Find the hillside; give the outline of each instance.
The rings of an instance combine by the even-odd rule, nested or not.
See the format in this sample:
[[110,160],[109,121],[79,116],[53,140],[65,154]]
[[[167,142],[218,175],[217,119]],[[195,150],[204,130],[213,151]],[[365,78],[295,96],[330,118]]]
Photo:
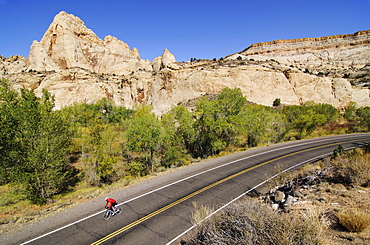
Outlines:
[[20,56],[0,57],[0,78],[8,79],[15,88],[32,88],[40,95],[43,88],[54,94],[56,99],[55,104],[57,109],[75,102],[93,103],[103,97],[113,100],[116,104],[130,108],[141,103],[153,105],[155,113],[160,114],[177,104],[186,102],[206,94],[218,94],[225,87],[240,88],[249,101],[259,104],[271,106],[275,98],[280,98],[282,103],[290,105],[313,101],[320,103],[327,103],[339,108],[346,107],[352,100],[358,106],[370,106],[369,80],[370,76],[370,31],[360,31],[352,34],[315,38],[306,38],[290,40],[279,40],[254,44],[242,51],[220,59],[177,62],[174,55],[165,48],[163,54],[152,61],[141,59],[138,50],[112,36],[106,36],[103,41],[91,30],[87,28],[82,20],[75,16],[62,11],[56,16],[40,41],[33,41],[28,58]]

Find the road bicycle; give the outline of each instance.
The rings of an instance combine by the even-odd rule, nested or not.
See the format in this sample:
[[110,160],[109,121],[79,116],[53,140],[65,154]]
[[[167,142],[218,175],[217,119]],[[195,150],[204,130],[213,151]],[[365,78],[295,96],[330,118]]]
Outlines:
[[103,220],[109,220],[112,216],[117,215],[119,215],[122,211],[122,207],[118,205],[113,208],[115,208],[115,212],[111,211],[113,210],[107,209],[106,210],[103,214]]

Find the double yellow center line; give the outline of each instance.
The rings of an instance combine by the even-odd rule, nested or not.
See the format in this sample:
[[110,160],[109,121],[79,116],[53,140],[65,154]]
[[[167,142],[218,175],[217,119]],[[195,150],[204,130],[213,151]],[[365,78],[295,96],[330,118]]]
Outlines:
[[137,220],[108,235],[97,241],[91,244],[96,245],[101,244],[106,241],[133,227],[171,208],[209,189],[229,180],[245,173],[259,167],[267,164],[271,162],[279,160],[283,158],[287,157],[304,152],[330,146],[354,142],[360,140],[359,139],[347,141],[330,144],[324,145],[303,150],[295,152],[275,158],[246,169],[213,183],[194,192],[182,198],[163,207]]

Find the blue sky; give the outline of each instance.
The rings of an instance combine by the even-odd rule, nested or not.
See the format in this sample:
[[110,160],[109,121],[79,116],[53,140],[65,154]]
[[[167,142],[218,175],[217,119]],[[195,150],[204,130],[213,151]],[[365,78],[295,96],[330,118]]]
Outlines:
[[125,42],[132,48],[137,47],[142,58],[152,60],[163,53],[164,48],[169,49],[175,56],[178,61],[187,61],[191,58],[204,59],[219,58],[242,50],[254,43],[270,41],[280,39],[289,39],[309,37],[317,37],[341,34],[349,34],[357,31],[370,29],[370,0],[254,0],[107,0],[0,0],[0,55],[7,57],[11,55],[22,55],[27,57],[33,40],[39,41],[57,13],[63,10],[82,19],[87,27],[93,31],[102,39],[107,35],[112,35]]

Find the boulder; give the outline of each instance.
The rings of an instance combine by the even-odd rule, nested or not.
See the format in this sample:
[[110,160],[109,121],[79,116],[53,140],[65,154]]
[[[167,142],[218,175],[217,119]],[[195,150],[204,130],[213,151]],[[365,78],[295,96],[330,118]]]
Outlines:
[[295,197],[300,197],[301,198],[305,196],[300,192],[301,191],[295,190],[292,192],[294,198]]
[[284,207],[289,208],[293,203],[297,201],[293,196],[289,195],[287,195],[287,197],[284,203]]
[[275,202],[283,202],[285,199],[285,195],[284,193],[280,191],[276,191],[274,195],[274,198]]

